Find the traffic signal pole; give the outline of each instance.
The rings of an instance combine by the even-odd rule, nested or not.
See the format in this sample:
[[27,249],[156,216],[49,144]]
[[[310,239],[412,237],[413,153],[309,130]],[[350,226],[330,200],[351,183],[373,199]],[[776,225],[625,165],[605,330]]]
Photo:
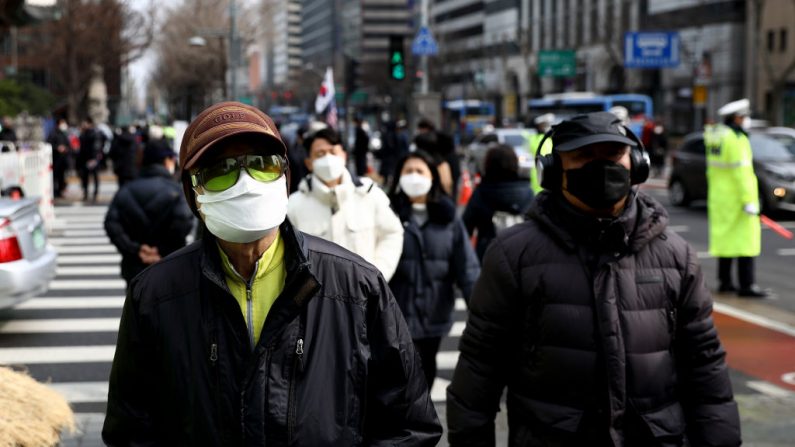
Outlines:
[[[420,61],[420,67],[422,74],[420,92],[422,94],[427,94],[429,90],[428,55],[422,55]],[[427,28],[429,23],[429,0],[421,0],[421,26]]]

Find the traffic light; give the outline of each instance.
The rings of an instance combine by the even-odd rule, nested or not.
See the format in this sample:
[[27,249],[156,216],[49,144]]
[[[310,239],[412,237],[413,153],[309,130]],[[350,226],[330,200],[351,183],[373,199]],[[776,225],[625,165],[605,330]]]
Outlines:
[[358,60],[350,58],[346,58],[345,75],[345,80],[346,92],[348,95],[352,94],[357,90],[359,86],[358,81],[358,70],[359,64]]
[[403,36],[398,36],[394,35],[390,36],[389,49],[389,63],[390,77],[395,80],[404,80],[406,76],[406,66],[403,42]]

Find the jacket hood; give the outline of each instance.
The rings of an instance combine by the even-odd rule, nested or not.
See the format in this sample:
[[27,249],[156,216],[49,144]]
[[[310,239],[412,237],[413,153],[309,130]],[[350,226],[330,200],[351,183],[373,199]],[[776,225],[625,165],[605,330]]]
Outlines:
[[477,188],[478,194],[482,196],[483,201],[496,211],[501,211],[513,214],[525,214],[529,209],[533,196],[532,190],[527,180],[521,180],[502,182],[495,182],[483,181]]
[[617,251],[636,253],[666,230],[669,218],[666,210],[654,199],[639,190],[631,192],[625,210],[617,218],[598,218],[583,213],[571,205],[559,194],[543,191],[537,197],[528,213],[528,217],[532,219],[561,242],[571,251],[584,244],[605,251]]

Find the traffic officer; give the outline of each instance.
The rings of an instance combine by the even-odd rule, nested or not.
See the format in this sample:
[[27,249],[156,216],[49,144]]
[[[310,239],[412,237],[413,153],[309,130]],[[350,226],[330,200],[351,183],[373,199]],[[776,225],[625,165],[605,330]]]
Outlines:
[[[530,154],[535,158],[538,151],[538,147],[547,132],[555,120],[555,115],[551,113],[546,113],[535,118],[534,122],[537,132],[529,137]],[[538,194],[542,190],[534,163],[533,167],[530,174],[531,178],[531,184],[534,194]],[[542,147],[539,155],[546,155],[552,153],[552,139],[548,138]]]
[[[706,150],[708,194],[709,246],[710,254],[718,258],[718,292],[734,292],[743,297],[765,297],[768,293],[755,284],[753,258],[761,253],[761,241],[760,208],[757,178],[754,172],[751,146],[746,132],[750,123],[750,103],[748,99],[742,99],[726,104],[718,110],[718,115],[724,119],[722,123],[705,126],[704,138]],[[738,258],[739,289],[732,280],[731,270],[733,258]]]

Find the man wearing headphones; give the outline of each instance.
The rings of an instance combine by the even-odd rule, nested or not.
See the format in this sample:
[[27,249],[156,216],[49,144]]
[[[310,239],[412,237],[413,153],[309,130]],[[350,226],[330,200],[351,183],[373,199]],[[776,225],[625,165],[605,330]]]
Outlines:
[[668,215],[657,201],[632,187],[648,179],[649,161],[638,138],[610,112],[598,112],[571,118],[552,128],[553,152],[538,159],[543,191],[538,195],[527,221],[501,232],[485,253],[482,271],[469,302],[468,322],[460,343],[460,357],[446,397],[450,446],[494,445],[494,419],[506,386],[510,446],[551,445],[560,446],[741,445],[739,420],[722,348],[710,315],[712,303],[693,249],[680,237],[667,229]]

